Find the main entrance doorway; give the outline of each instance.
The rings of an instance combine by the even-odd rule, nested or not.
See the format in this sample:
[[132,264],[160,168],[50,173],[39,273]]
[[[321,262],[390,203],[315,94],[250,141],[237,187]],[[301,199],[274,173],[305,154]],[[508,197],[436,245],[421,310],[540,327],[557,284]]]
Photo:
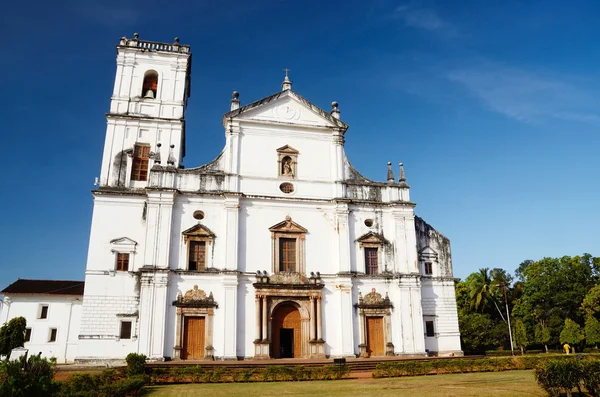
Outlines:
[[293,358],[302,357],[301,340],[301,319],[299,310],[291,304],[283,304],[276,309],[273,315],[272,322],[272,334],[271,357],[278,358]]
[[370,316],[366,317],[367,327],[367,352],[369,356],[384,356],[384,347],[383,324],[383,317],[373,317]]
[[191,360],[199,360],[204,359],[205,353],[205,317],[185,317],[184,332],[184,340],[181,358]]

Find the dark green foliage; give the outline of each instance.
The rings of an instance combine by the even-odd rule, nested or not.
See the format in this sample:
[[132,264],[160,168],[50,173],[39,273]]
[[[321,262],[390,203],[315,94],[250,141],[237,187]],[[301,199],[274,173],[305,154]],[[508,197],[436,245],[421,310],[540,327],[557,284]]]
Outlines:
[[144,374],[145,368],[145,363],[147,358],[144,354],[130,353],[126,357],[127,369],[127,373],[129,376],[138,375]]
[[587,344],[596,346],[600,341],[600,322],[592,315],[588,315],[586,319],[584,331]]
[[24,317],[15,317],[0,327],[0,355],[8,356],[13,348],[23,347],[25,342],[26,320]]
[[575,322],[568,318],[565,321],[563,329],[560,334],[560,343],[567,343],[572,345],[572,347],[583,340],[584,336],[580,326]]
[[106,370],[99,374],[74,374],[66,381],[58,382],[60,389],[56,396],[59,397],[128,397],[141,395],[144,386],[149,383],[149,377],[142,375],[137,375],[124,378],[123,374],[113,370]]
[[592,396],[596,397],[600,397],[600,361],[596,360],[584,360],[583,363],[582,378],[583,384],[585,388]]
[[17,360],[0,362],[0,397],[43,397],[55,395],[58,388],[56,384],[53,382],[55,362],[35,355],[26,360],[24,356]]
[[536,367],[534,374],[537,382],[550,396],[558,396],[562,392],[566,392],[567,396],[571,396],[571,390],[575,387],[579,387],[583,373],[583,365],[580,360],[576,359],[564,360],[566,359],[552,359]]

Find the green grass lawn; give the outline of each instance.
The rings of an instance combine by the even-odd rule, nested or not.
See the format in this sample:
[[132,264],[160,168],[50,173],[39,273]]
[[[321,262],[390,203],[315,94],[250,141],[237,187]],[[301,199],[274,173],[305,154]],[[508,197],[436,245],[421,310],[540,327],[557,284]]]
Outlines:
[[340,396],[374,396],[378,397],[393,396],[429,396],[433,397],[458,396],[546,396],[544,392],[535,382],[532,371],[509,371],[493,373],[452,374],[442,375],[378,379],[354,379],[335,381],[287,382],[259,383],[194,384],[159,386],[149,387],[148,397],[188,397],[201,395],[214,397],[237,396],[251,397],[255,396],[268,397],[323,396],[335,397]]

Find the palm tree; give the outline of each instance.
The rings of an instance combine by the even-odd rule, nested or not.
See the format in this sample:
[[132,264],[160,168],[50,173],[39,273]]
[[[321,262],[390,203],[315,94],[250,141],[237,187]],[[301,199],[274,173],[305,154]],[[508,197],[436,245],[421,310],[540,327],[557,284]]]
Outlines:
[[470,275],[466,280],[468,284],[470,303],[471,307],[477,311],[484,311],[492,302],[496,293],[497,286],[490,272],[489,268],[482,268],[477,272]]

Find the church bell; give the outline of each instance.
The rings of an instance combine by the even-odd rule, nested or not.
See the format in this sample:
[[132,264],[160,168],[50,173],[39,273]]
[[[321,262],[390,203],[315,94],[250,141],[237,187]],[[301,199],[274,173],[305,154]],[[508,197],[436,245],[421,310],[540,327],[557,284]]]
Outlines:
[[147,90],[144,96],[144,98],[149,98],[153,99],[155,98],[154,93],[151,89]]

